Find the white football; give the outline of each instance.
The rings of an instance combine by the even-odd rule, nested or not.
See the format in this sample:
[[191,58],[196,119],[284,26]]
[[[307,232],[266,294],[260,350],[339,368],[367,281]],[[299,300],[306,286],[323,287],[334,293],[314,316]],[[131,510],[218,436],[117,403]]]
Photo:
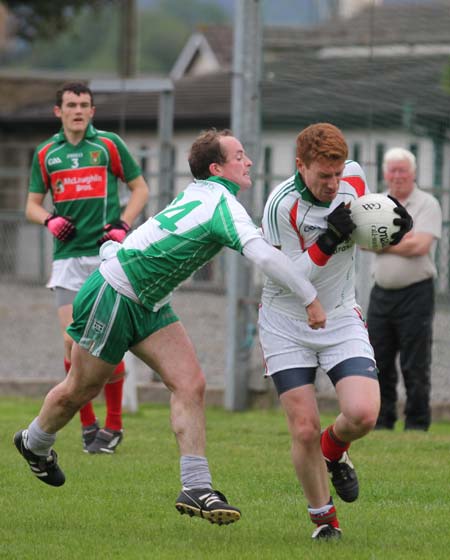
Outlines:
[[372,193],[363,196],[352,202],[350,207],[352,220],[355,223],[356,227],[352,234],[353,241],[362,248],[372,250],[379,250],[389,245],[391,240],[391,235],[399,231],[400,226],[393,224],[393,219],[400,217],[394,211],[396,204],[384,194],[376,193]]

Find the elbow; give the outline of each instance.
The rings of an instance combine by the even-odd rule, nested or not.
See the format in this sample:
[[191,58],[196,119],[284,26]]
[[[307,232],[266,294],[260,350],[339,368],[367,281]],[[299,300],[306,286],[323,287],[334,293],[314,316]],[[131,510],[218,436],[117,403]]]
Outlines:
[[33,217],[32,211],[31,210],[28,205],[27,205],[25,209],[25,216],[28,221],[32,221]]
[[422,257],[420,256],[425,256],[429,253],[429,249],[425,249],[426,248],[419,250],[416,254],[416,256]]
[[415,257],[422,257],[427,255],[430,251],[431,247],[427,244],[428,245],[418,245],[414,247],[411,247],[411,248],[409,252],[406,256],[414,258]]
[[254,263],[260,268],[264,271],[268,269],[272,263],[273,262],[271,256],[266,254],[261,254],[263,255],[258,255],[258,260]]
[[150,196],[149,189],[147,185],[144,186],[146,187],[142,189],[141,196],[141,202],[142,210],[144,210],[149,201]]

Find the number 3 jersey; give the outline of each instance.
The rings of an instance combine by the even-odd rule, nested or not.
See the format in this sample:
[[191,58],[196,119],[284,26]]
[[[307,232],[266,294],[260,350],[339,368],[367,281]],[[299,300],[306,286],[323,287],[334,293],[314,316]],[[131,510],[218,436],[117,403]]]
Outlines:
[[[263,220],[264,236],[268,242],[279,248],[293,260],[300,263],[306,275],[317,290],[317,296],[329,318],[336,316],[356,306],[354,272],[355,244],[350,240],[340,244],[329,260],[317,247],[316,240],[327,228],[327,217],[342,201],[346,204],[369,192],[363,170],[356,162],[347,161],[340,182],[336,198],[330,203],[319,202],[307,188],[298,172],[275,188],[269,197],[264,209]],[[266,279],[262,297],[262,305],[271,307],[278,311],[295,319],[307,320],[307,314],[295,295],[270,279]]]
[[[127,237],[117,255],[120,266],[139,301],[148,309],[155,310],[168,301],[173,290],[183,281],[220,251],[225,246],[241,252],[246,243],[252,239],[262,237],[261,230],[257,228],[244,208],[235,197],[240,187],[234,183],[220,177],[211,177],[207,180],[199,180],[188,185],[169,206],[148,220]],[[117,260],[111,259],[102,263],[100,271],[108,282],[121,293],[129,296],[123,283],[124,277],[117,269]]]
[[98,241],[104,234],[104,225],[120,220],[120,205],[118,189],[118,179],[128,183],[142,174],[140,168],[119,136],[110,132],[99,131],[90,124],[82,141],[75,145],[69,144],[62,130],[38,146],[33,157],[29,192],[45,194],[50,190],[57,215],[70,216],[77,229],[75,238],[67,243],[54,238],[54,260],[74,257],[98,255]]

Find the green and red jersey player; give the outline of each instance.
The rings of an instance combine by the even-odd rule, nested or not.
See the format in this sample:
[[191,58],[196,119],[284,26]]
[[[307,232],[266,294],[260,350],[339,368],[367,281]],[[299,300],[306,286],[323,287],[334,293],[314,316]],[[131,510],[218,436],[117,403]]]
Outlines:
[[[38,146],[33,157],[26,213],[29,220],[46,226],[54,237],[52,273],[47,286],[55,290],[59,321],[64,335],[65,357],[65,370],[69,372],[72,341],[64,331],[72,320],[72,302],[79,289],[91,272],[97,268],[100,262],[98,254],[100,244],[108,240],[123,241],[132,224],[144,208],[148,198],[148,189],[140,168],[119,136],[113,133],[96,130],[91,121],[95,112],[92,93],[84,84],[76,82],[66,84],[57,93],[54,115],[63,123],[61,130]],[[124,365],[122,361],[116,369],[115,374],[104,388],[107,411],[104,430],[99,430],[92,404],[88,404],[79,411],[84,432],[83,443],[86,451],[97,435],[96,450],[113,451],[107,440],[119,442],[122,434],[121,402],[123,389]],[[126,183],[131,193],[128,202],[122,212],[119,197],[119,181]],[[47,194],[51,197],[53,210],[50,214],[44,204]]]

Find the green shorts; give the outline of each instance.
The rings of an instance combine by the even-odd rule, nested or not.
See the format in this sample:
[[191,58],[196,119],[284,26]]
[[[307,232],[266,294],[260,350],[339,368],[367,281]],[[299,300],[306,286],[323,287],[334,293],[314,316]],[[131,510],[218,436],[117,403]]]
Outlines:
[[67,333],[82,347],[91,354],[111,364],[119,363],[128,349],[162,328],[179,320],[169,303],[165,305],[155,312],[149,310],[125,296],[121,295],[108,284],[97,269],[86,281],[78,293],[73,303],[73,321],[67,329]]

